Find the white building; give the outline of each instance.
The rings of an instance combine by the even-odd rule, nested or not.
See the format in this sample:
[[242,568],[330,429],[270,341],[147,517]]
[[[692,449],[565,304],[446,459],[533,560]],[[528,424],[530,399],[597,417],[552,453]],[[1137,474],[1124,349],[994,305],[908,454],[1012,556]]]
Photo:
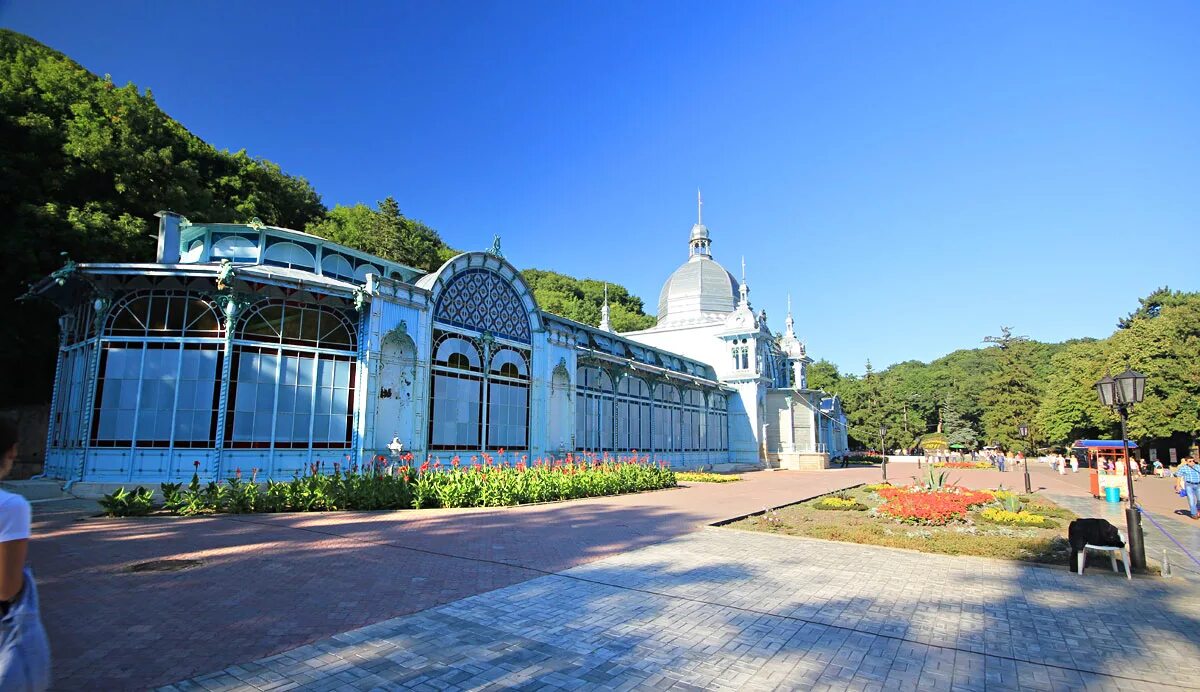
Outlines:
[[356,461],[386,453],[395,440],[420,458],[505,449],[535,458],[577,450],[646,455],[682,468],[737,465],[820,466],[846,450],[845,423],[838,401],[804,387],[807,359],[789,318],[783,339],[777,342],[750,308],[747,291],[710,257],[708,229],[693,227],[690,259],[665,283],[656,328],[622,335],[541,312],[518,270],[498,250],[460,254],[429,274],[296,231],[253,224],[192,224],[177,214],[162,212],[155,263],[67,264],[32,290],[60,307],[60,348],[47,445],[46,475],[74,483],[147,483],[221,477],[258,468],[261,478],[288,478],[317,461]]

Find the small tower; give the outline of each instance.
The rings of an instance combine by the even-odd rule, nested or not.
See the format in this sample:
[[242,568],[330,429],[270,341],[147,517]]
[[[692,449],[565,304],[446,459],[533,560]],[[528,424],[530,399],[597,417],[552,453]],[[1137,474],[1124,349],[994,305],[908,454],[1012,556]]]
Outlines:
[[604,302],[601,311],[601,320],[598,328],[603,331],[612,333],[614,331],[611,327],[610,322],[610,310],[608,302],[608,293],[607,282],[604,285]]
[[796,389],[807,389],[807,364],[812,363],[811,359],[807,357],[805,345],[796,337],[794,329],[794,321],[791,308],[790,293],[787,302],[787,308],[786,329],[780,343],[781,348],[791,367],[791,386]]
[[702,200],[699,188],[697,192],[698,210],[697,222],[693,227],[689,239],[689,259],[711,259],[711,239],[708,229],[703,225],[702,218]]

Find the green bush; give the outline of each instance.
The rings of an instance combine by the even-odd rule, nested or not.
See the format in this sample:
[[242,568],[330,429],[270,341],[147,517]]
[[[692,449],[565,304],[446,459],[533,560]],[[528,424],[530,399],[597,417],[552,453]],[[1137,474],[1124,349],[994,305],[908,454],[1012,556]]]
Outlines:
[[842,495],[835,495],[822,498],[813,505],[815,509],[824,510],[839,510],[862,511],[869,509],[868,506],[848,496]]
[[979,511],[979,517],[986,522],[1003,525],[1020,526],[1027,526],[1039,528],[1057,528],[1057,523],[1045,516],[1024,511],[1015,512],[999,508],[989,507]]
[[107,516],[119,517],[134,516],[144,516],[149,514],[152,508],[153,491],[138,485],[131,493],[123,487],[119,488],[113,493],[104,495],[98,502]]

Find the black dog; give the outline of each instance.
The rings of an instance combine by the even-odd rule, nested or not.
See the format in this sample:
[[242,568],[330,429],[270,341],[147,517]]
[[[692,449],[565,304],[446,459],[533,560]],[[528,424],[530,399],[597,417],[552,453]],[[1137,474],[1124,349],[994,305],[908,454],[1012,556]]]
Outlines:
[[1071,521],[1068,530],[1068,536],[1071,549],[1069,567],[1070,571],[1078,571],[1078,555],[1087,544],[1101,546],[1124,547],[1125,543],[1121,539],[1117,528],[1106,520],[1097,518],[1087,518]]

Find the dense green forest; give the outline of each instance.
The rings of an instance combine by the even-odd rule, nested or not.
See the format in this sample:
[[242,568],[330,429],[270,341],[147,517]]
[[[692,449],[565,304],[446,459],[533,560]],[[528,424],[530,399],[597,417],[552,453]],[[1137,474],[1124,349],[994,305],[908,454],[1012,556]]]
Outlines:
[[[13,301],[33,282],[61,266],[60,251],[84,261],[146,261],[154,255],[157,211],[170,208],[196,220],[238,222],[256,217],[269,224],[302,230],[429,271],[455,253],[433,228],[402,213],[396,198],[328,209],[308,181],[284,172],[277,165],[247,153],[216,150],[158,109],[151,93],[94,75],[65,56],[25,36],[0,29],[0,224],[5,238],[0,247],[0,299],[11,326],[0,346],[0,391],[6,404],[44,401],[49,397],[56,347],[56,314],[45,303]],[[1130,433],[1136,438],[1190,437],[1200,431],[1200,294],[1160,290],[1145,298],[1108,339],[1043,344],[1000,330],[980,348],[958,351],[928,363],[907,361],[876,372],[868,362],[865,376],[843,376],[833,362],[812,363],[809,385],[842,395],[851,423],[851,437],[861,446],[877,445],[879,424],[887,423],[889,447],[909,447],[924,434],[941,429],[954,445],[977,446],[993,442],[1018,449],[1017,425],[1030,424],[1037,442],[1059,444],[1080,437],[1115,434],[1117,418],[1098,403],[1091,385],[1108,371],[1118,373],[1128,365],[1149,375],[1147,401],[1133,410]],[[598,324],[606,283],[537,269],[523,271],[542,309],[586,323]],[[612,326],[619,332],[652,326],[641,300],[618,284],[608,283]]]
[[974,448],[995,442],[1009,449],[1023,449],[1027,444],[1017,435],[1020,424],[1028,424],[1038,445],[1060,445],[1082,438],[1119,436],[1118,416],[1100,404],[1093,385],[1107,373],[1117,374],[1130,367],[1147,375],[1146,400],[1131,411],[1129,433],[1134,440],[1174,440],[1175,444],[1187,446],[1200,430],[1200,293],[1185,293],[1163,288],[1144,298],[1134,312],[1118,321],[1116,332],[1104,340],[1085,339],[1053,344],[1031,341],[1003,328],[996,335],[980,338],[990,346],[955,352],[926,364],[910,360],[876,372],[868,362],[863,376],[841,376],[836,365],[823,360],[810,365],[809,385],[842,395],[850,422],[850,435],[859,446],[877,447],[879,424],[888,426],[888,447],[911,447],[925,434],[941,430],[952,443]]
[[[0,28],[0,226],[5,241],[0,245],[0,300],[11,328],[0,346],[0,389],[6,404],[46,401],[50,394],[56,347],[56,314],[43,303],[15,301],[29,285],[62,265],[61,251],[80,261],[147,261],[155,255],[156,211],[170,209],[201,222],[243,222],[256,217],[268,224],[302,230],[429,271],[454,253],[431,227],[403,215],[394,197],[371,207],[361,204],[327,209],[307,180],[283,172],[278,165],[245,152],[217,151],[158,108],[150,91],[96,76],[66,56],[20,34]],[[541,305],[568,318],[597,323],[603,283],[532,270],[527,273]],[[642,303],[617,284],[610,284],[614,325],[625,330],[648,325],[653,320],[642,312]]]

